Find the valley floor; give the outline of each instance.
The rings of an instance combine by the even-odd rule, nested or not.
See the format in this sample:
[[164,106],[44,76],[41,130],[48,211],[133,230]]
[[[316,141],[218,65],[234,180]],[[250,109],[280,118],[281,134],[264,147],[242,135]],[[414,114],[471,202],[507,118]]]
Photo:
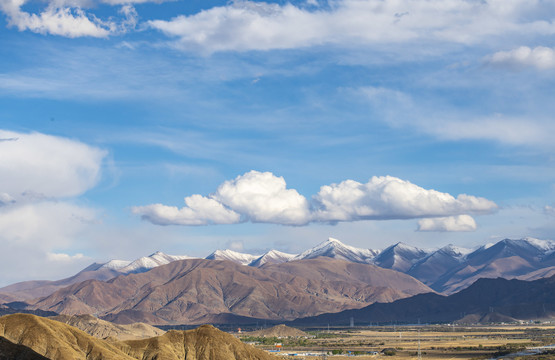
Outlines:
[[[338,359],[349,357],[360,359],[404,360],[417,359],[419,346],[422,359],[446,360],[451,359],[483,359],[498,358],[528,348],[555,344],[555,326],[543,324],[528,325],[468,326],[434,326],[430,325],[416,326],[383,326],[367,328],[349,328],[312,331],[308,332],[315,337],[282,339],[276,338],[249,338],[249,342],[255,342],[257,347],[267,350],[275,350],[274,343],[282,343],[281,357],[295,359]],[[317,356],[304,355],[308,353],[318,353]],[[384,349],[389,349],[389,355],[384,354]],[[546,358],[555,358],[553,355]]]

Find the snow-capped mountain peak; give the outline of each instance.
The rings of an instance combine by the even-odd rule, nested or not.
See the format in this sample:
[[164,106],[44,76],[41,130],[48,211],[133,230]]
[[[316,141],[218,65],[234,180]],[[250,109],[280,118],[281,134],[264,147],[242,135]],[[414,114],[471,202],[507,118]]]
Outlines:
[[362,249],[343,244],[341,241],[330,237],[329,239],[302,253],[296,256],[293,260],[310,259],[322,256],[346,260],[361,263],[371,263],[372,259],[380,252],[369,249]]
[[103,269],[118,270],[123,268],[127,266],[131,263],[131,261],[125,260],[111,260],[99,267],[99,269]]
[[416,262],[424,258],[432,252],[429,250],[425,250],[400,242],[399,242],[383,250],[380,254],[375,257],[374,262],[377,265],[381,267],[392,269],[404,272],[408,271]]
[[249,264],[250,266],[259,267],[265,264],[275,264],[287,262],[295,258],[296,254],[290,254],[282,252],[275,250],[270,250]]
[[465,248],[456,246],[451,244],[445,246],[438,250],[455,258],[463,258],[467,255],[473,251],[470,249]]
[[158,251],[150,255],[137,259],[132,262],[123,268],[119,269],[120,272],[125,273],[134,273],[147,271],[153,268],[170,263],[171,262],[179,260],[191,259],[193,258],[188,256],[182,255],[169,255]]
[[248,265],[261,256],[259,255],[254,255],[242,253],[237,252],[232,250],[227,249],[225,250],[217,250],[212,253],[206,257],[206,259],[217,260],[228,260],[243,265]]
[[523,239],[522,240],[535,247],[543,252],[550,252],[555,250],[555,242],[551,240],[542,240],[534,238],[528,237],[527,237]]

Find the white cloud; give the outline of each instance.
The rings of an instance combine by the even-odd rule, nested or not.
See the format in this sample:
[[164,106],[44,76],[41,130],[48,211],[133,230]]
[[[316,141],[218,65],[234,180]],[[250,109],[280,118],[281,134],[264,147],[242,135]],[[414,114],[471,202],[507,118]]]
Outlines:
[[308,201],[295,190],[287,189],[285,181],[282,177],[277,177],[268,172],[251,171],[232,180],[227,181],[220,185],[216,192],[207,197],[199,195],[193,195],[185,198],[186,207],[180,209],[160,204],[141,206],[132,208],[133,213],[141,215],[143,219],[147,220],[159,225],[167,225],[171,224],[186,225],[229,224],[247,221],[293,225],[303,225],[309,221],[310,214]]
[[65,256],[52,250],[71,248],[98,223],[96,210],[73,203],[71,198],[81,194],[97,184],[99,179],[105,151],[74,140],[37,133],[22,133],[0,130],[0,242],[2,246],[0,253],[0,272],[6,274],[2,281],[10,279],[21,279],[22,274],[34,274],[42,278],[55,274],[66,274],[63,267],[52,263],[55,259],[75,269],[91,259],[81,255]]
[[71,255],[63,253],[54,253],[50,252],[48,253],[47,254],[47,258],[49,261],[60,262],[72,262],[77,260],[81,260],[87,257],[80,253],[74,254],[76,255]]
[[[161,20],[149,21],[150,26],[178,39],[180,47],[187,49],[201,49],[208,52],[285,49],[332,44],[339,45],[409,43],[433,41],[449,43],[471,44],[485,41],[488,37],[533,34],[549,35],[555,33],[555,25],[542,19],[542,4],[523,0],[507,2],[502,1],[472,2],[461,0],[444,1],[440,0],[420,1],[343,0],[330,2],[330,10],[312,10],[290,4],[281,5],[263,2],[245,1],[236,1],[224,6],[216,7],[188,16],[178,16],[169,21]],[[529,18],[523,18],[522,13],[530,14]]]
[[307,223],[310,218],[309,204],[307,200],[295,190],[286,188],[286,183],[283,177],[278,177],[270,172],[265,172],[251,171],[232,180],[227,181],[220,185],[215,193],[211,197],[241,214],[248,220],[255,222],[274,223],[290,225],[302,225]]
[[47,251],[54,247],[63,247],[71,245],[75,240],[76,235],[96,221],[96,210],[64,202],[41,201],[26,204],[16,204],[0,207],[0,240],[4,243],[22,244]]
[[497,210],[497,205],[493,202],[483,198],[462,194],[456,198],[449,194],[422,188],[409,182],[391,176],[374,177],[364,184],[351,180],[347,180],[337,184],[322,186],[319,192],[309,201],[293,189],[287,189],[285,180],[269,172],[251,171],[220,185],[216,192],[207,197],[193,195],[185,199],[187,207],[180,209],[159,204],[135,207],[131,210],[152,223],[162,225],[188,225],[227,224],[247,221],[288,225],[305,225],[311,222],[341,222],[345,221],[403,219],[448,216],[467,214],[486,214]]
[[315,207],[314,218],[318,221],[343,221],[395,219],[402,219],[456,215],[470,213],[489,213],[497,209],[496,203],[486,199],[462,194],[456,198],[449,194],[422,188],[407,181],[389,176],[383,177],[372,177],[369,182],[364,184],[351,180],[347,180],[340,183],[321,187],[318,194],[314,196]]
[[137,23],[138,15],[131,4],[147,2],[142,0],[114,1],[108,0],[103,2],[113,5],[122,5],[119,14],[123,17],[117,22],[112,19],[104,21],[89,13],[85,13],[84,8],[92,3],[88,0],[51,0],[46,7],[37,13],[30,13],[22,10],[22,6],[29,0],[5,0],[0,3],[0,10],[6,14],[8,19],[8,25],[16,27],[20,31],[28,30],[36,33],[56,35],[72,38],[83,37],[91,37],[104,38],[113,34],[122,33],[134,28]]
[[433,218],[429,218],[418,220],[418,227],[417,231],[451,232],[462,232],[475,231],[477,227],[475,220],[471,216],[467,215],[460,215],[456,216]]
[[29,30],[36,33],[57,35],[74,38],[83,36],[100,37],[107,37],[110,33],[110,25],[103,22],[93,16],[87,16],[81,8],[59,7],[52,4],[38,14],[32,14],[24,11],[20,8],[27,1],[23,0],[4,0],[0,5],[0,9],[8,16],[8,25],[17,27],[19,31]]
[[25,197],[33,196],[61,198],[79,195],[96,185],[99,179],[103,159],[106,155],[105,151],[74,140],[38,133],[22,133],[0,130],[0,139],[13,139],[9,141],[0,141],[0,191],[7,194],[18,201]]
[[543,70],[555,68],[555,49],[541,46],[533,48],[523,46],[509,51],[503,51],[497,52],[486,58],[486,61],[491,64],[500,65],[505,65],[519,67],[534,67]]
[[133,207],[132,212],[139,215],[144,219],[158,225],[196,225],[219,224],[228,224],[240,222],[240,215],[234,211],[226,208],[216,200],[198,195],[193,195],[185,198],[186,207],[180,208],[159,204],[155,204],[144,206]]

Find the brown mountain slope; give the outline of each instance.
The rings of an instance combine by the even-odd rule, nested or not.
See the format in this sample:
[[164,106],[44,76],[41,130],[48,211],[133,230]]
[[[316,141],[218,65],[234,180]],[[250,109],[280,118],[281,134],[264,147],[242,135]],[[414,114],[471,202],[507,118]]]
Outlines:
[[518,278],[527,279],[528,274],[530,279],[549,276],[549,272],[540,270],[554,265],[555,253],[546,255],[546,248],[541,248],[550,245],[544,244],[540,246],[532,239],[515,240],[505,239],[491,246],[484,246],[467,255],[460,264],[442,273],[432,281],[428,281],[424,278],[420,278],[438,292],[445,294],[452,294],[466,288],[481,278],[493,278],[502,277],[507,279]]
[[223,360],[271,360],[277,358],[263,351],[243,343],[238,339],[209,325],[203,325],[196,329],[185,331],[178,331],[172,330],[161,336],[155,338],[140,340],[132,340],[117,344],[122,351],[137,359],[149,360],[158,359],[212,360],[214,359]]
[[271,337],[305,337],[309,336],[307,333],[301,330],[281,324],[266,329],[262,329],[242,334],[248,336]]
[[99,319],[91,315],[76,315],[72,316],[66,315],[60,315],[49,318],[51,319],[62,322],[77,328],[97,338],[103,339],[108,337],[120,340],[131,340],[147,338],[163,335],[165,331],[144,323],[136,323],[125,325],[120,325]]
[[443,294],[452,294],[462,290],[468,287],[480,278],[494,278],[502,277],[507,279],[511,279],[517,277],[523,273],[528,274],[533,272],[535,268],[524,258],[516,256],[507,257],[493,260],[485,264],[473,265],[467,265],[450,276],[449,280],[445,281],[442,285]]
[[380,303],[371,305],[360,309],[348,310],[331,314],[324,314],[313,317],[295,320],[292,324],[298,326],[321,326],[327,324],[341,325],[349,323],[352,317],[358,326],[373,322],[389,323],[393,321],[405,323],[428,322],[448,322],[457,321],[467,315],[475,315],[464,320],[489,321],[516,319],[523,320],[551,319],[555,318],[555,276],[532,281],[510,280],[501,278],[493,279],[480,279],[469,287],[459,292],[449,296],[442,296],[434,293],[420,294],[410,298],[402,299],[386,304]]
[[177,261],[144,273],[118,277],[107,282],[87,281],[60,290],[36,302],[33,307],[66,314],[94,313],[119,323],[139,321],[158,324],[179,323],[200,323],[208,316],[225,313],[263,319],[289,319],[352,308],[359,308],[375,302],[388,302],[419,293],[430,292],[429,288],[408,275],[366,264],[357,264],[331,258],[318,258],[256,268],[243,266],[227,261],[197,259]]
[[13,343],[30,348],[39,354],[48,358],[60,360],[97,359],[102,359],[127,360],[132,358],[124,353],[120,350],[107,342],[95,338],[78,329],[56,321],[28,314],[14,314],[0,317],[0,336],[4,337]]
[[555,275],[555,266],[551,266],[546,268],[540,269],[530,273],[517,277],[517,279],[522,280],[530,281],[537,280],[542,278],[546,278],[551,277]]
[[57,290],[75,283],[77,283],[92,279],[103,281],[113,278],[121,274],[121,273],[111,269],[97,269],[101,264],[94,264],[70,277],[56,281],[40,280],[26,281],[17,283],[1,288],[0,289],[0,302],[2,299],[2,295],[9,296],[12,300],[9,301],[27,301],[39,297],[43,297],[51,294]]

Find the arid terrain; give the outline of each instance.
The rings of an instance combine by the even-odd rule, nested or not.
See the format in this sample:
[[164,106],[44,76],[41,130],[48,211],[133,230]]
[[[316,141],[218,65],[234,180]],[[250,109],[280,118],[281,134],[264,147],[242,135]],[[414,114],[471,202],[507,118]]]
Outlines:
[[117,360],[146,359],[187,360],[210,360],[214,359],[229,360],[271,360],[273,356],[264,351],[243,343],[235,337],[208,325],[203,326],[187,331],[178,331],[174,330],[167,332],[162,335],[138,340],[119,341],[113,338],[100,339],[74,327],[61,322],[28,314],[15,314],[0,317],[0,354],[8,354],[0,359],[40,359],[45,358],[59,360],[77,360],[82,359],[91,360],[104,359]]
[[[309,331],[312,336],[303,339],[279,337],[271,338],[253,337],[243,333],[242,338],[247,341],[256,343],[258,347],[269,350],[276,349],[275,343],[282,344],[280,354],[286,358],[288,354],[298,354],[291,358],[322,359],[324,355],[329,359],[340,359],[350,354],[358,359],[417,359],[419,347],[422,359],[446,360],[451,359],[487,359],[521,351],[526,348],[550,345],[555,343],[555,326],[543,324],[529,324],[523,325],[459,326],[454,325],[388,326],[378,326],[363,328],[320,329]],[[319,355],[309,356],[310,353]]]

